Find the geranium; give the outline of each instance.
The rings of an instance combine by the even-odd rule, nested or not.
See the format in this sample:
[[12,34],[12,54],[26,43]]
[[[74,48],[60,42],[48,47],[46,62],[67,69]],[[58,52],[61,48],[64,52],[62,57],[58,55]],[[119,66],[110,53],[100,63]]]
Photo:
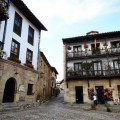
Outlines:
[[106,88],[103,90],[104,96],[107,96],[107,100],[109,101],[113,101],[112,92],[113,94],[113,88]]
[[105,46],[108,46],[108,44],[106,40],[103,42],[104,47]]

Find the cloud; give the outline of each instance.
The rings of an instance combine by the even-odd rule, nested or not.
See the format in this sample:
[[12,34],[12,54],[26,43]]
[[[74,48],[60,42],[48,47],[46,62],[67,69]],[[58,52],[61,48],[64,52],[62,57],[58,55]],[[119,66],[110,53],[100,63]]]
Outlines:
[[107,14],[111,13],[112,12],[120,11],[120,6],[119,8],[120,1],[118,0],[33,0],[31,1],[27,0],[23,0],[33,12],[40,20],[48,22],[52,21],[53,19],[57,17],[67,24],[71,24],[82,21],[87,20],[93,19],[93,18]]

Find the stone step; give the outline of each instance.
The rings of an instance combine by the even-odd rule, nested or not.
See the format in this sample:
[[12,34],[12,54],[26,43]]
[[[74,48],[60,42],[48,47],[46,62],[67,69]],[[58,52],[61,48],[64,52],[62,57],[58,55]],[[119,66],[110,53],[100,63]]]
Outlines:
[[19,110],[20,110],[20,107],[18,106],[14,107],[4,107],[3,106],[2,111],[11,111],[16,110],[14,111]]
[[6,111],[17,110],[31,108],[40,106],[39,105],[39,103],[35,102],[16,102],[12,103],[2,103],[2,111]]

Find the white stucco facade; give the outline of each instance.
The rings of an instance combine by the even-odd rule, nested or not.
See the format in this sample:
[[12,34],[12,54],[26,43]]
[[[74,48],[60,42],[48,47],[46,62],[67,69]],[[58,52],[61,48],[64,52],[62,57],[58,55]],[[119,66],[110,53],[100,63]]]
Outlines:
[[[11,45],[12,39],[14,39],[18,42],[20,43],[20,47],[19,60],[21,60],[21,64],[24,64],[26,61],[26,54],[27,48],[31,50],[33,52],[32,65],[33,65],[35,70],[37,70],[37,64],[38,48],[39,38],[40,32],[24,15],[18,10],[15,5],[11,3],[9,9],[9,14],[10,18],[7,21],[7,26],[5,40],[4,46],[4,50],[7,54],[7,57],[11,56],[10,55]],[[15,13],[16,11],[22,18],[22,23],[21,36],[20,36],[13,32],[14,21]],[[29,26],[33,28],[34,30],[34,41],[33,45],[29,44],[28,41],[28,32]],[[4,24],[6,22],[2,21],[1,23],[0,34],[0,39],[1,37],[0,41],[2,41],[3,36]]]

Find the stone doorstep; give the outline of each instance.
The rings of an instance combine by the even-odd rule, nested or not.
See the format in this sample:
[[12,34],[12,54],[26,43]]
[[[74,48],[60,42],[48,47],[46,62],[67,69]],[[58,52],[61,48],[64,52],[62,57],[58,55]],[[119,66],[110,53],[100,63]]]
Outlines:
[[16,102],[12,103],[2,103],[2,110],[0,111],[7,111],[16,110],[20,110],[23,109],[21,110],[29,108],[37,107],[40,105],[36,102]]

